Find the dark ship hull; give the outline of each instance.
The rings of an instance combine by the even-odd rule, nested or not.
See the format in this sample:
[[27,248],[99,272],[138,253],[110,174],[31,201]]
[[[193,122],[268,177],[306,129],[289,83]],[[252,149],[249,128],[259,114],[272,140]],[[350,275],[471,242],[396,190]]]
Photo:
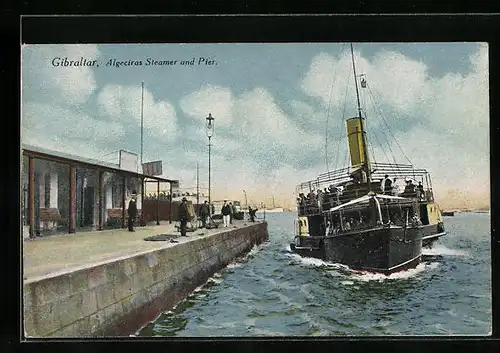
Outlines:
[[389,226],[350,232],[341,235],[324,237],[302,237],[298,236],[294,239],[297,243],[291,244],[291,250],[302,256],[316,257],[329,262],[344,264],[355,270],[361,270],[380,273],[389,274],[415,267],[420,262],[422,250],[422,238],[425,231],[425,227],[404,230],[402,227]]
[[[435,200],[430,175],[425,169],[416,168],[411,164],[399,164],[371,162],[364,126],[365,118],[361,109],[353,49],[351,44],[351,53],[357,100],[358,115],[345,121],[350,158],[350,166],[320,174],[316,179],[303,182],[296,188],[298,218],[296,222],[296,235],[290,249],[301,256],[318,258],[330,262],[346,265],[353,269],[388,274],[416,267],[421,260],[423,247],[429,247],[445,233],[441,212]],[[401,185],[396,179],[405,181],[404,189],[400,190]],[[367,85],[363,77],[362,88]]]
[[386,274],[386,275],[416,267],[421,261],[422,247],[429,246],[445,232],[437,233],[436,226],[429,225],[406,229],[395,226],[388,226],[355,231],[335,236],[295,236],[294,242],[290,244],[291,250],[301,256],[318,258],[328,262],[344,264],[352,269]]

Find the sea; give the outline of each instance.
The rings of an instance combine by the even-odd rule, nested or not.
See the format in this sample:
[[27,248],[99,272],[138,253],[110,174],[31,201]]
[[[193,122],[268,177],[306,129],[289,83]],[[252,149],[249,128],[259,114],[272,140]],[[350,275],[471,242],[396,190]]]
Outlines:
[[299,256],[290,252],[289,245],[294,236],[294,212],[267,214],[269,241],[254,248],[248,253],[218,272],[173,309],[165,312],[136,332],[137,337],[230,337],[391,336],[449,336],[460,335],[489,336],[492,330],[492,287],[490,221],[490,213],[455,213],[455,217],[444,217],[447,234],[430,249],[424,249],[424,260],[415,268],[388,276],[355,271],[343,265]]

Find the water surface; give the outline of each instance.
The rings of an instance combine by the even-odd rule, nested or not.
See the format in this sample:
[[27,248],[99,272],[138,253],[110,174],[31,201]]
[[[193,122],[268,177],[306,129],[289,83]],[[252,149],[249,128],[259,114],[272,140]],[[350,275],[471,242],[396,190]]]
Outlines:
[[184,337],[237,336],[300,336],[395,335],[488,335],[492,328],[491,293],[490,216],[486,213],[463,213],[444,218],[448,234],[439,240],[433,248],[424,250],[424,261],[416,268],[389,276],[356,272],[345,266],[301,257],[290,252],[288,245],[293,238],[293,213],[266,214],[269,228],[269,242],[261,245],[216,274],[170,312],[163,313],[154,321],[138,332],[138,336],[180,336]]

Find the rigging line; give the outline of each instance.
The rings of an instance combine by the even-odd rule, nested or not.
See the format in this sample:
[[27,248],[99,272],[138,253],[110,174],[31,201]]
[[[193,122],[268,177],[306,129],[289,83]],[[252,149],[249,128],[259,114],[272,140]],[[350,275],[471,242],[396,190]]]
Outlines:
[[[368,145],[371,149],[372,159],[374,164],[378,163],[376,161],[374,150],[373,147],[373,143],[369,142],[370,140],[371,142],[371,136],[369,140],[368,139],[368,134],[366,134],[367,143]],[[365,111],[365,115],[366,117],[366,113]]]
[[[351,76],[349,72],[347,72],[348,76],[345,93],[344,100],[344,104],[342,116],[342,125],[345,121],[345,117],[347,102],[347,98],[348,90],[350,82]],[[337,156],[335,165],[335,169],[337,169],[338,158],[340,154],[340,143],[341,139],[339,139],[339,141],[337,149]]]
[[[337,76],[336,74],[338,65],[336,65],[335,68],[334,75],[331,86],[330,87],[329,98],[326,117],[325,139],[325,159],[327,172],[329,171],[328,154],[328,127],[329,119],[331,104],[331,97],[333,89]],[[345,47],[345,43],[344,43],[341,50],[340,56],[341,58]]]
[[[392,157],[395,164],[397,164],[395,157],[395,155],[392,150],[391,145],[388,138],[387,137],[384,130],[382,129],[383,136],[388,147],[390,153]],[[370,97],[371,97],[374,103],[374,106],[376,103],[374,97],[373,97],[370,92]],[[381,117],[380,111],[379,114]],[[390,129],[390,127],[387,128]]]
[[[396,165],[397,165],[397,163],[388,138],[386,136],[383,130],[381,130],[386,143],[393,160]],[[374,105],[376,104],[375,100],[373,96],[370,91],[370,96],[372,99],[374,103]],[[390,158],[388,158],[388,161],[390,161]],[[380,116],[380,113],[379,114]]]
[[[392,134],[390,127],[385,120],[378,106],[372,91],[371,90],[369,86],[369,90],[370,96],[374,104],[374,105],[378,112],[384,123],[387,127],[389,131]],[[386,141],[389,148],[389,152],[390,152],[393,158],[394,163],[396,167],[397,172],[402,178],[403,174],[403,173],[398,166],[398,164],[392,151],[389,141],[384,133],[384,137]],[[400,148],[404,155],[404,151]],[[397,144],[397,140],[394,138],[396,142]],[[411,160],[410,163],[411,165]]]
[[370,88],[371,87],[368,87],[373,99],[375,103],[375,105],[381,116],[391,135],[394,139],[397,145],[400,149],[403,154],[410,164],[412,164],[412,163],[409,158],[408,158],[399,144],[396,138],[392,132],[381,112],[381,111],[378,105],[375,100],[374,95]]
[[376,134],[374,130],[373,132],[373,136],[374,134],[375,138],[380,146],[381,146],[381,149],[384,155],[387,159],[387,160],[391,160],[390,159],[387,154],[384,148],[383,149],[383,145],[381,144],[377,134]]
[[[373,147],[373,144],[369,143],[371,144],[369,144],[371,149],[372,155],[373,164],[375,164],[375,166],[377,162],[376,159]],[[368,139],[368,136],[367,137]],[[371,138],[370,139],[371,141]]]
[[348,167],[350,166],[349,159],[349,149],[347,145],[346,148],[346,156],[344,165],[348,166]]

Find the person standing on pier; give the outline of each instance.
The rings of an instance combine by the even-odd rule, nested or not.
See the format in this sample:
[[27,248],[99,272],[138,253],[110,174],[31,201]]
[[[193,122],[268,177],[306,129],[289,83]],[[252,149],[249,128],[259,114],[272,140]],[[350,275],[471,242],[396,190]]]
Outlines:
[[128,211],[128,230],[132,232],[134,232],[134,222],[137,215],[138,210],[137,212],[136,196],[136,192],[134,191],[132,195],[130,202],[129,200]]
[[235,215],[239,212],[238,211],[235,205],[233,203],[232,205],[232,216],[234,219]]
[[186,233],[187,222],[188,218],[188,214],[187,199],[184,197],[182,200],[182,202],[179,207],[179,212],[180,228],[181,236],[187,236]]
[[250,220],[251,222],[255,222],[255,215],[257,210],[258,210],[257,208],[253,209],[249,206],[249,214]]
[[200,210],[200,216],[202,223],[202,228],[205,228],[206,226],[206,220],[209,215],[209,210],[210,212],[208,201],[205,200],[204,204],[201,205]]
[[229,205],[227,204],[227,200],[224,200],[224,203],[221,211],[223,216],[224,227],[228,227],[230,223],[230,219],[231,209]]
[[234,211],[232,202],[229,203],[230,213],[230,224],[232,224],[232,222],[234,215]]

